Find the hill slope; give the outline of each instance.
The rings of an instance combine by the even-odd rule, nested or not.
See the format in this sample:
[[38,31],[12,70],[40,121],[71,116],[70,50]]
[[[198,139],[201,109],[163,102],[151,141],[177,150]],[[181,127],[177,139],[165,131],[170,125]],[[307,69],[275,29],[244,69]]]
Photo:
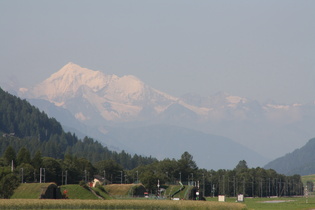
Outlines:
[[269,169],[273,169],[280,173],[287,175],[291,175],[296,174],[305,175],[314,174],[315,172],[315,164],[314,166],[315,158],[315,138],[313,138],[308,141],[306,145],[305,145],[299,149],[294,150],[293,152],[289,153],[282,157],[276,159],[268,163],[264,168]]
[[156,159],[139,156],[133,156],[123,151],[120,153],[111,151],[93,139],[86,137],[82,140],[78,139],[74,134],[64,132],[59,122],[58,122],[53,118],[49,118],[44,112],[40,112],[36,107],[32,106],[26,101],[12,95],[0,89],[0,157],[10,144],[16,152],[23,147],[27,148],[33,156],[39,149],[43,156],[63,159],[64,155],[67,153],[74,155],[78,157],[82,157],[92,162],[108,159],[112,159],[123,165],[127,170],[138,166],[138,164],[147,164],[152,163]]

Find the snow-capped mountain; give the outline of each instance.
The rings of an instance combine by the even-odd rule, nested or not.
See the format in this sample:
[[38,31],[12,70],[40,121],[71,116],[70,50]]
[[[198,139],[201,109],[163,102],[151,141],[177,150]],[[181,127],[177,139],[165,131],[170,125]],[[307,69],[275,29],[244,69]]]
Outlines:
[[84,68],[72,63],[69,63],[41,83],[29,90],[21,89],[21,96],[28,98],[44,99],[53,103],[57,106],[63,107],[71,111],[78,120],[85,121],[92,120],[94,111],[104,119],[110,121],[127,121],[136,120],[142,111],[146,111],[150,110],[150,115],[157,115],[163,112],[169,107],[174,104],[179,104],[199,114],[203,114],[207,111],[185,103],[179,99],[151,88],[134,76],[129,75],[121,77],[114,75],[106,75],[99,71],[94,71]]
[[267,104],[262,106],[256,101],[237,96],[233,96],[226,93],[219,93],[210,97],[202,97],[195,94],[188,94],[180,98],[175,97],[154,89],[150,87],[134,76],[130,75],[119,77],[115,75],[107,75],[99,71],[95,71],[81,67],[73,63],[69,63],[57,72],[53,74],[46,80],[30,89],[21,88],[19,96],[30,98],[45,99],[58,106],[70,110],[76,118],[83,121],[95,120],[93,115],[96,115],[108,121],[121,122],[126,122],[148,118],[151,116],[165,118],[167,114],[176,110],[177,114],[188,115],[194,116],[197,120],[223,120],[227,119],[246,120],[256,117],[263,118],[271,118],[275,117],[274,112],[281,116],[281,112],[289,113],[290,111],[295,110],[292,117],[296,118],[296,110],[302,105],[283,105]]
[[[157,124],[165,124],[198,130],[208,134],[212,134],[227,137],[270,158],[278,157],[305,144],[308,139],[314,137],[312,126],[315,122],[315,103],[305,105],[299,104],[286,105],[273,103],[261,104],[257,101],[220,92],[214,95],[205,97],[194,94],[187,94],[181,97],[175,97],[152,88],[134,76],[128,75],[120,77],[115,75],[108,75],[101,72],[88,69],[72,63],[68,64],[39,84],[29,89],[21,88],[18,94],[23,98],[47,100],[58,107],[66,110],[72,114],[74,118],[87,127],[93,127],[93,131],[85,133],[96,133],[95,129],[104,134],[112,134],[112,127],[138,127]],[[57,119],[62,122],[67,122],[69,127],[69,120]],[[153,154],[154,150],[148,150],[149,154]],[[118,139],[114,136],[113,143]],[[141,139],[141,137],[134,137],[133,139]],[[96,138],[103,138],[99,134]]]

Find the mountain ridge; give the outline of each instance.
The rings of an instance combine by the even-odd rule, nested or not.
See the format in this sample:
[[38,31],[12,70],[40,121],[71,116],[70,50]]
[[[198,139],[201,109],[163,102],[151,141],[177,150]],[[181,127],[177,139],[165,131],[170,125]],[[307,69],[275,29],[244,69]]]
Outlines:
[[314,152],[315,148],[315,138],[312,138],[302,147],[295,150],[289,153],[270,162],[263,167],[266,169],[273,169],[280,173],[287,175],[292,175],[296,174],[305,175],[314,174],[315,172],[315,165],[314,167],[315,156]]
[[[109,120],[122,119],[131,116],[137,115],[141,110],[141,103],[146,102],[154,105],[158,98],[162,103],[155,106],[154,109],[156,112],[160,112],[167,108],[163,102],[169,104],[178,99],[151,88],[146,85],[134,76],[130,76],[130,75],[119,77],[115,75],[106,75],[98,71],[94,71],[84,68],[72,63],[69,63],[41,83],[26,91],[21,92],[21,96],[29,98],[39,98],[47,100],[58,106],[68,107],[66,99],[72,98],[81,97],[95,104],[95,108],[101,112],[104,119]],[[147,99],[151,97],[151,101]]]
[[[77,80],[75,88],[64,88],[65,92],[49,96],[50,91],[57,90],[52,86],[46,87],[48,93],[35,95],[34,87],[27,90],[20,91],[19,96],[26,98],[39,98],[47,100],[58,106],[68,110],[79,121],[89,127],[97,129],[105,135],[114,126],[122,126],[126,123],[137,124],[168,124],[193,129],[210,134],[226,137],[249,148],[270,159],[280,156],[302,145],[305,140],[315,136],[309,129],[311,123],[315,121],[315,104],[305,105],[295,104],[287,105],[271,103],[261,104],[257,101],[238,96],[234,96],[223,92],[211,96],[205,97],[194,94],[179,97],[175,97],[155,89],[144,83],[136,77],[128,75],[120,77],[106,74],[84,68],[70,62],[61,69],[79,68],[79,75],[84,72],[90,75]],[[45,86],[36,86],[40,91],[45,92]],[[66,87],[73,81],[69,81],[59,86]],[[92,75],[100,75],[95,82]],[[59,70],[59,78],[63,77]],[[76,78],[74,75],[71,79]]]

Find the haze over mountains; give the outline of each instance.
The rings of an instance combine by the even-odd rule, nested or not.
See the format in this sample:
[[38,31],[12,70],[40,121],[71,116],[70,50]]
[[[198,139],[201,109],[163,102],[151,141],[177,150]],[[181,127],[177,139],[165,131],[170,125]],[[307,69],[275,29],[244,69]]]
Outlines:
[[[98,71],[88,70],[70,62],[61,69],[39,84],[29,89],[20,88],[17,94],[37,106],[61,122],[64,126],[95,138],[109,146],[127,150],[141,154],[155,156],[159,158],[170,157],[177,158],[186,150],[192,154],[200,167],[211,168],[233,168],[239,160],[246,159],[250,166],[262,166],[269,161],[305,144],[309,139],[315,136],[311,129],[315,122],[315,103],[285,105],[273,103],[260,104],[257,101],[237,96],[232,96],[227,93],[219,93],[213,96],[205,97],[194,94],[187,94],[179,98],[154,89],[134,76],[128,75],[120,77],[113,75],[106,75]],[[218,159],[223,160],[218,163]]]

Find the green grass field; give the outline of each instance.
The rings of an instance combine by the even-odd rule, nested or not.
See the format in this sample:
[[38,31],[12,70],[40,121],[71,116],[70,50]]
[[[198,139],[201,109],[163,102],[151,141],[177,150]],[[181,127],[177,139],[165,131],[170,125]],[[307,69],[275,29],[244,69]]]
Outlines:
[[[303,197],[287,197],[285,198],[282,197],[278,198],[245,198],[244,202],[241,202],[246,205],[246,209],[251,210],[283,210],[306,210],[315,209],[315,197],[311,197],[307,198]],[[227,197],[226,202],[230,203],[234,203],[236,202],[236,198],[228,198]],[[207,201],[217,201],[217,200],[216,196],[215,198],[207,198]]]
[[85,188],[79,185],[62,185],[61,188],[60,186],[62,194],[66,189],[67,193],[67,197],[70,199],[85,199],[94,200],[98,200],[99,198],[95,196],[92,192]]

